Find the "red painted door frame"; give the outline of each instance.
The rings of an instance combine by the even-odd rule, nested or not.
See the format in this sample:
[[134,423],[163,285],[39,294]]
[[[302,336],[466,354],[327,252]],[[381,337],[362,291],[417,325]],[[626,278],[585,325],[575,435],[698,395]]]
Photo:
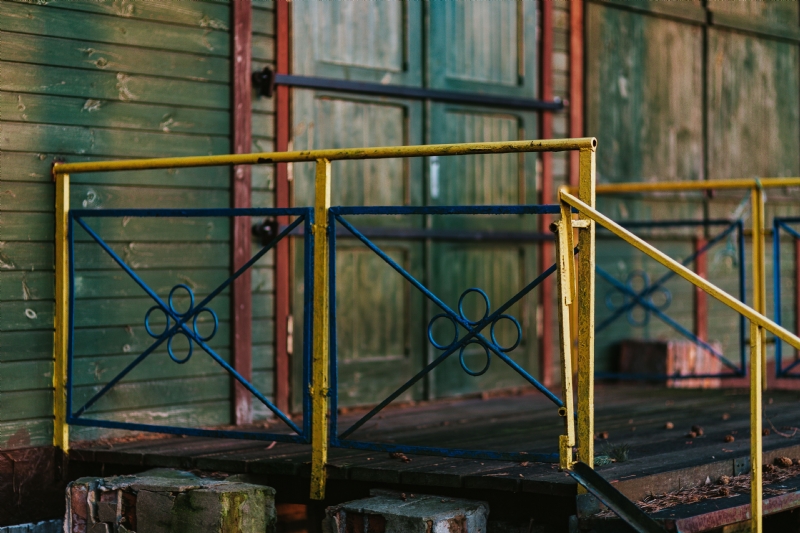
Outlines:
[[[288,239],[283,239],[277,244],[275,259],[275,330],[274,395],[276,407],[287,413],[290,406],[290,357],[292,340],[289,329],[291,317],[290,294],[290,251]],[[290,74],[290,3],[286,0],[275,0],[276,44],[276,72],[280,74]],[[276,115],[276,151],[287,151],[289,147],[290,133],[290,92],[288,86],[280,85],[276,87],[275,111]],[[275,207],[290,207],[290,184],[287,164],[277,164],[275,183]],[[278,224],[288,224],[288,217],[279,217]]]
[[[232,141],[234,153],[249,153],[251,149],[251,40],[252,12],[250,0],[236,0],[231,4],[233,51],[232,73],[233,87]],[[251,275],[248,269],[233,282],[231,298],[231,340],[233,368],[244,378],[250,381],[252,377],[252,310]],[[251,238],[250,217],[234,217],[232,228],[232,272],[245,264],[251,257]],[[233,208],[251,208],[251,169],[249,165],[234,166],[231,187]],[[252,395],[240,384],[232,379],[233,395],[233,420],[236,425],[252,423]]]

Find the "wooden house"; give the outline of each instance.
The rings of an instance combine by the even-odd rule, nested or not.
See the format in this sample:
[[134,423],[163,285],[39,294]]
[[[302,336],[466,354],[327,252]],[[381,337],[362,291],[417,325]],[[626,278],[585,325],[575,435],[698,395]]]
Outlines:
[[[591,136],[599,138],[597,173],[602,183],[800,176],[800,13],[795,2],[572,0],[317,2],[306,0],[0,0],[0,526],[60,515],[66,466],[53,448],[54,192],[52,163],[307,149]],[[338,253],[340,404],[344,408],[377,403],[436,356],[424,330],[436,310],[353,240],[344,240]],[[419,217],[412,220],[363,219],[390,256],[454,305],[467,287],[482,287],[495,303],[509,298],[524,279],[549,267],[554,257],[547,219]],[[553,203],[558,187],[576,183],[578,162],[568,154],[335,162],[332,205],[457,205]],[[283,410],[298,410],[302,400],[303,257],[299,246],[286,242],[252,269],[250,291],[224,292],[215,303],[220,324],[211,344]],[[74,175],[69,203],[74,208],[199,208],[307,206],[313,203],[313,165],[299,163],[238,168],[217,167]],[[76,234],[75,397],[88,399],[150,342],[142,320],[149,299],[82,234]],[[227,220],[146,221],[125,219],[100,226],[102,234],[163,297],[179,282],[201,297],[231,274],[234,264],[259,246],[260,236]],[[97,415],[114,420],[209,427],[264,422],[270,415],[233,386],[230,375],[209,360],[176,366],[163,354],[130,375],[98,406]],[[515,360],[548,386],[560,380],[553,287],[551,283],[512,309],[524,333]],[[599,206],[618,220],[728,219],[741,203],[743,193],[599,198]],[[452,360],[399,399],[414,402],[523,387],[517,375],[499,370],[477,378],[459,371]],[[735,353],[739,348],[738,319],[713,310],[695,316],[696,294],[676,282],[670,310],[683,326]],[[654,319],[644,330],[621,320],[597,340],[598,369],[611,369],[615,344],[627,338],[675,338],[673,330]],[[609,239],[597,258],[619,280],[648,266]],[[676,257],[687,257],[708,233],[694,229],[657,235]],[[719,254],[707,262],[707,276],[736,288],[739,264]],[[768,216],[799,214],[789,190],[769,196]],[[76,441],[117,437],[128,433],[92,427],[73,427],[70,436]],[[601,303],[609,286],[598,284],[598,318],[611,311]],[[795,301],[786,298],[785,319],[795,321]],[[794,283],[793,261],[786,260],[786,283]],[[487,232],[514,234],[505,240],[480,237]],[[465,310],[479,316],[482,304],[469,302]],[[466,355],[480,365],[480,349]],[[435,335],[450,335],[444,326],[436,325]]]

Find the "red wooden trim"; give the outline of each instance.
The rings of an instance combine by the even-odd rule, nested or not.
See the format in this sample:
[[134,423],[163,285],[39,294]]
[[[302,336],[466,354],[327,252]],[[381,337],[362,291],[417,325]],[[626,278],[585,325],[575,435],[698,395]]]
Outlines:
[[[569,75],[569,98],[570,102],[569,113],[569,125],[570,137],[582,137],[584,132],[584,0],[572,0],[570,4],[570,39],[569,52],[570,56]],[[578,186],[579,166],[579,152],[570,152],[569,169],[569,183],[573,186]]]
[[[286,413],[289,409],[290,387],[290,341],[288,330],[288,323],[290,315],[290,253],[288,240],[284,239],[276,246],[275,275],[275,324],[274,400],[277,407]],[[289,74],[290,31],[289,20],[290,4],[285,0],[275,0],[276,38],[276,73]],[[290,94],[288,86],[276,86],[276,151],[288,151],[290,128]],[[275,207],[290,207],[290,195],[287,164],[277,164],[276,169],[275,192]],[[288,224],[288,217],[279,217],[279,223]]]
[[[542,331],[539,340],[539,365],[542,383],[549,388],[553,383],[552,369],[553,365],[554,314],[552,307],[554,297],[552,277],[545,280],[542,285],[540,306]],[[553,95],[552,81],[553,33],[553,0],[541,0],[540,85],[540,99],[551,100]],[[546,204],[553,203],[553,176],[552,153],[544,152],[541,155],[541,177],[540,202]],[[555,260],[554,248],[551,242],[542,242],[540,249],[539,264],[539,272],[546,270]],[[542,111],[539,115],[540,121],[540,138],[547,139],[552,137],[552,113]],[[550,217],[540,217],[540,231],[549,232]]]
[[[694,328],[696,336],[704,341],[708,341],[708,300],[707,294],[701,289],[695,286],[694,293],[695,304],[694,323]],[[695,270],[697,274],[707,280],[707,255],[703,253],[697,256],[695,260]],[[694,252],[698,251],[708,243],[704,238],[694,238]]]
[[[795,249],[795,298],[794,302],[795,312],[795,332],[800,332],[800,239],[794,239]],[[800,358],[800,351],[796,351],[796,358]]]
[[[252,16],[250,0],[237,0],[232,3],[234,61],[233,66],[233,97],[232,132],[234,153],[249,153],[251,145],[251,35]],[[232,287],[232,364],[239,374],[249,381],[252,376],[252,314],[251,277],[249,269],[235,280]],[[232,270],[237,270],[251,258],[251,227],[250,217],[235,217],[232,229]],[[251,170],[249,165],[234,167],[232,182],[232,204],[234,208],[251,208]],[[252,411],[251,394],[237,382],[233,380],[233,420],[236,425],[252,423]]]

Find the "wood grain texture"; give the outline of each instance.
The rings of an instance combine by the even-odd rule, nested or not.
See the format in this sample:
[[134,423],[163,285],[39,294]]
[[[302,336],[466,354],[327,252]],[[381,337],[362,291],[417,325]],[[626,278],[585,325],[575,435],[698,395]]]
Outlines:
[[[252,141],[251,74],[252,8],[250,1],[243,0],[232,3],[233,41],[233,93],[232,136],[234,153],[248,153]],[[231,294],[232,342],[232,366],[246,381],[252,378],[252,329],[251,271],[247,270],[233,282]],[[231,245],[231,274],[235,273],[251,258],[251,217],[236,217],[232,222]],[[251,208],[251,174],[249,165],[241,165],[233,168],[231,179],[232,208]],[[232,416],[235,425],[248,424],[252,422],[251,394],[238,382],[232,378],[233,411]]]
[[[290,302],[290,252],[289,241],[283,240],[276,247],[275,272],[275,398],[276,406],[283,411],[288,411],[290,404],[290,347],[294,340],[289,338]],[[290,31],[289,22],[291,5],[285,0],[276,0],[275,11],[276,59],[276,73],[289,74]],[[275,98],[275,146],[278,151],[288,151],[290,135],[290,94],[288,86],[277,86]],[[287,164],[276,164],[275,168],[274,197],[275,207],[290,207],[290,188]],[[288,216],[277,217],[279,224],[289,224]]]
[[[748,176],[793,176],[800,173],[800,161],[796,148],[800,133],[800,104],[795,96],[800,90],[798,71],[800,67],[800,53],[795,45],[764,39],[755,39],[740,34],[718,30],[709,30],[709,67],[707,93],[709,105],[709,179]],[[773,139],[765,144],[763,139]]]
[[703,179],[702,101],[696,96],[702,93],[702,32],[700,28],[589,3],[587,7],[587,41],[599,43],[587,49],[587,134],[599,133],[605,141],[605,149],[598,151],[598,175],[600,180],[611,181],[684,180]]

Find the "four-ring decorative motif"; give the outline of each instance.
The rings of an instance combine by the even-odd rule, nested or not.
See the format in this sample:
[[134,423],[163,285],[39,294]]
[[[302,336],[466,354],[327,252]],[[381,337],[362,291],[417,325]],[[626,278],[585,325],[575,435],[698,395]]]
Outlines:
[[[166,312],[162,307],[157,305],[152,307],[146,312],[144,322],[146,331],[152,338],[159,339],[168,335],[167,349],[170,359],[179,364],[185,363],[191,358],[193,351],[193,339],[180,327],[172,327],[172,320],[175,316],[183,321],[192,320],[192,330],[196,338],[203,342],[211,340],[217,332],[219,322],[216,313],[211,309],[204,307],[195,309],[195,297],[191,288],[184,284],[178,284],[171,289],[168,298],[168,306],[173,316]],[[188,293],[190,300],[189,308],[181,314],[175,307],[172,299],[177,289],[183,289]],[[188,353],[183,359],[179,358],[174,354],[172,344],[174,337],[179,334],[185,336],[189,346]],[[155,310],[163,312],[166,317],[166,324],[162,333],[154,333],[150,325],[150,316]],[[213,323],[213,330],[205,337],[198,332],[198,318],[202,312],[210,313]]]
[[[627,277],[623,291],[622,287],[609,290],[605,297],[605,304],[610,311],[620,311],[627,308],[626,317],[630,325],[636,327],[644,327],[649,323],[652,310],[664,311],[670,306],[672,298],[670,291],[660,285],[652,286],[648,273],[642,270],[633,270]],[[639,319],[633,312],[638,306],[643,314]],[[661,303],[656,303],[652,297],[656,294],[660,295]],[[623,302],[617,306],[618,301],[614,301],[621,296]]]
[[[459,324],[466,328],[468,334],[474,334],[473,338],[462,345],[459,351],[459,361],[462,368],[466,373],[472,376],[480,376],[487,372],[491,363],[491,352],[489,344],[477,335],[490,323],[490,336],[493,348],[505,353],[512,351],[519,346],[522,338],[522,327],[515,317],[505,314],[500,315],[490,322],[486,322],[490,314],[491,307],[489,298],[485,292],[478,288],[469,288],[461,294],[458,303],[458,312],[460,317],[447,313],[435,315],[428,324],[427,333],[428,339],[435,348],[446,351],[454,349],[459,341]],[[463,309],[463,302],[466,296],[473,292],[482,296],[485,304],[485,311],[483,317],[476,321],[472,321],[467,318]],[[486,362],[483,368],[477,371],[470,368],[466,363],[464,357],[464,351],[469,344],[477,344],[483,347],[486,354]],[[514,324],[517,334],[516,340],[511,346],[503,347],[497,340],[495,330],[497,323],[503,319],[509,320]],[[454,328],[454,338],[449,344],[440,344],[433,338],[433,325],[440,317],[449,320]]]

